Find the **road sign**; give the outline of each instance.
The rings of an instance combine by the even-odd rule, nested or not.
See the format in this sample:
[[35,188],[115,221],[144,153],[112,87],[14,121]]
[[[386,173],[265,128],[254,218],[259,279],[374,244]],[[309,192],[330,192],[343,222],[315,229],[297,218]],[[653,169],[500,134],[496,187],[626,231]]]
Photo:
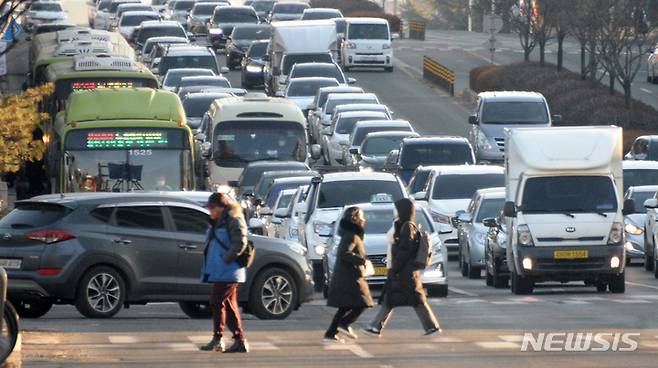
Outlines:
[[492,32],[497,33],[501,30],[503,26],[503,22],[501,17],[497,15],[493,15],[489,14],[490,15],[485,15],[483,18],[483,29],[482,27],[483,32],[487,32],[494,31]]

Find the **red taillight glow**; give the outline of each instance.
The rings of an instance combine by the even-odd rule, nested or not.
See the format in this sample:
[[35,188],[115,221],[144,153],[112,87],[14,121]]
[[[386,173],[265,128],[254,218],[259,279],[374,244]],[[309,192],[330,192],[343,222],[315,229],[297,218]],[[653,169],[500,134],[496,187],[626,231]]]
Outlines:
[[25,236],[30,239],[40,241],[46,244],[51,244],[67,240],[76,238],[77,237],[72,233],[64,230],[52,229],[49,230],[42,230],[30,232],[26,233]]
[[37,272],[39,275],[44,276],[54,276],[58,275],[61,271],[61,269],[49,268],[45,269],[38,269]]

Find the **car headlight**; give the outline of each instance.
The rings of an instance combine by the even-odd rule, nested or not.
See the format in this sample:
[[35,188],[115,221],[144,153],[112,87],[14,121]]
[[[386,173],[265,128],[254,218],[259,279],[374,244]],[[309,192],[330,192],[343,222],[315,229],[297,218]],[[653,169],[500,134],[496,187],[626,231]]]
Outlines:
[[356,49],[356,44],[352,42],[348,42],[347,44],[347,48],[352,49]]
[[518,240],[519,244],[525,246],[534,246],[534,242],[528,226],[524,224],[518,226],[517,230]]
[[220,28],[212,28],[208,30],[209,34],[214,35],[221,35],[223,34],[223,30]]
[[451,220],[450,216],[434,212],[432,212],[432,217],[435,222],[437,222],[447,224],[451,224]]
[[481,131],[479,131],[478,134],[477,141],[477,147],[483,150],[490,150],[492,147],[487,136]]
[[612,245],[621,243],[623,239],[623,228],[621,223],[617,222],[615,222],[614,224],[613,222],[609,235],[608,240],[608,244]]
[[314,230],[315,233],[322,236],[328,236],[333,230],[333,225],[331,224],[319,221],[315,221],[313,224]]
[[629,223],[627,224],[626,224],[624,228],[625,232],[634,235],[639,235],[643,234],[644,230],[643,229],[636,226],[633,224]]
[[315,253],[319,255],[324,255],[326,252],[326,246],[324,245],[319,244],[314,247]]
[[391,45],[389,44],[383,44],[382,49],[387,50],[385,49],[390,49],[391,47]]
[[247,72],[252,73],[258,73],[262,72],[262,67],[253,65],[247,65],[246,70]]

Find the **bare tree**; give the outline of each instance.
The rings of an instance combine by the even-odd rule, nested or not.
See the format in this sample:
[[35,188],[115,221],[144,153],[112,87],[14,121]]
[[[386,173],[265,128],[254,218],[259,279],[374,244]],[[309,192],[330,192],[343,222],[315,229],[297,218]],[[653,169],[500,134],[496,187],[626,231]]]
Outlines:
[[554,32],[557,44],[557,71],[561,71],[563,68],[564,52],[563,43],[569,31],[569,14],[574,8],[574,2],[570,0],[547,0],[552,2],[550,7],[551,11],[549,21]]
[[[12,19],[18,19],[22,14],[28,10],[31,0],[0,0],[0,37],[4,36],[5,32],[9,31],[9,27],[11,26]],[[0,56],[6,53],[18,44],[18,40],[14,39],[12,43],[7,46],[4,51],[0,52]]]
[[513,27],[518,33],[520,43],[524,53],[524,61],[529,61],[529,57],[536,45],[536,39],[533,35],[534,23],[533,11],[530,0],[523,0],[517,5],[515,4],[512,8],[512,22]]
[[607,10],[602,10],[603,8],[599,0],[580,0],[572,2],[572,8],[567,15],[567,21],[569,32],[579,41],[580,47],[581,78],[584,79],[596,80],[596,74],[598,66],[597,53],[596,47],[598,42],[601,25],[601,17],[603,17]]

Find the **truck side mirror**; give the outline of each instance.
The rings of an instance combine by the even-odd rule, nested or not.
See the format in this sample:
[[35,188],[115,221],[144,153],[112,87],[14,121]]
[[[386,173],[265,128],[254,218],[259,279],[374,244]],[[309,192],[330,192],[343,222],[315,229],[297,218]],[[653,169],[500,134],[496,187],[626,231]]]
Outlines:
[[511,201],[506,201],[503,207],[503,215],[506,217],[516,217],[517,215],[517,209],[515,203]]
[[554,124],[558,124],[562,122],[562,115],[558,114],[554,114],[553,116],[552,114],[552,123]]
[[624,200],[622,214],[625,215],[631,214],[636,212],[636,208],[634,199],[629,198]]
[[477,115],[469,115],[468,120],[469,124],[476,125],[478,124],[478,120]]
[[654,209],[654,208],[658,207],[658,200],[655,198],[649,198],[651,199],[647,199],[644,203],[644,207],[646,208],[650,208]]
[[318,160],[321,158],[322,154],[322,150],[320,145],[318,144],[314,144],[310,146],[311,150],[311,158],[314,160]]

